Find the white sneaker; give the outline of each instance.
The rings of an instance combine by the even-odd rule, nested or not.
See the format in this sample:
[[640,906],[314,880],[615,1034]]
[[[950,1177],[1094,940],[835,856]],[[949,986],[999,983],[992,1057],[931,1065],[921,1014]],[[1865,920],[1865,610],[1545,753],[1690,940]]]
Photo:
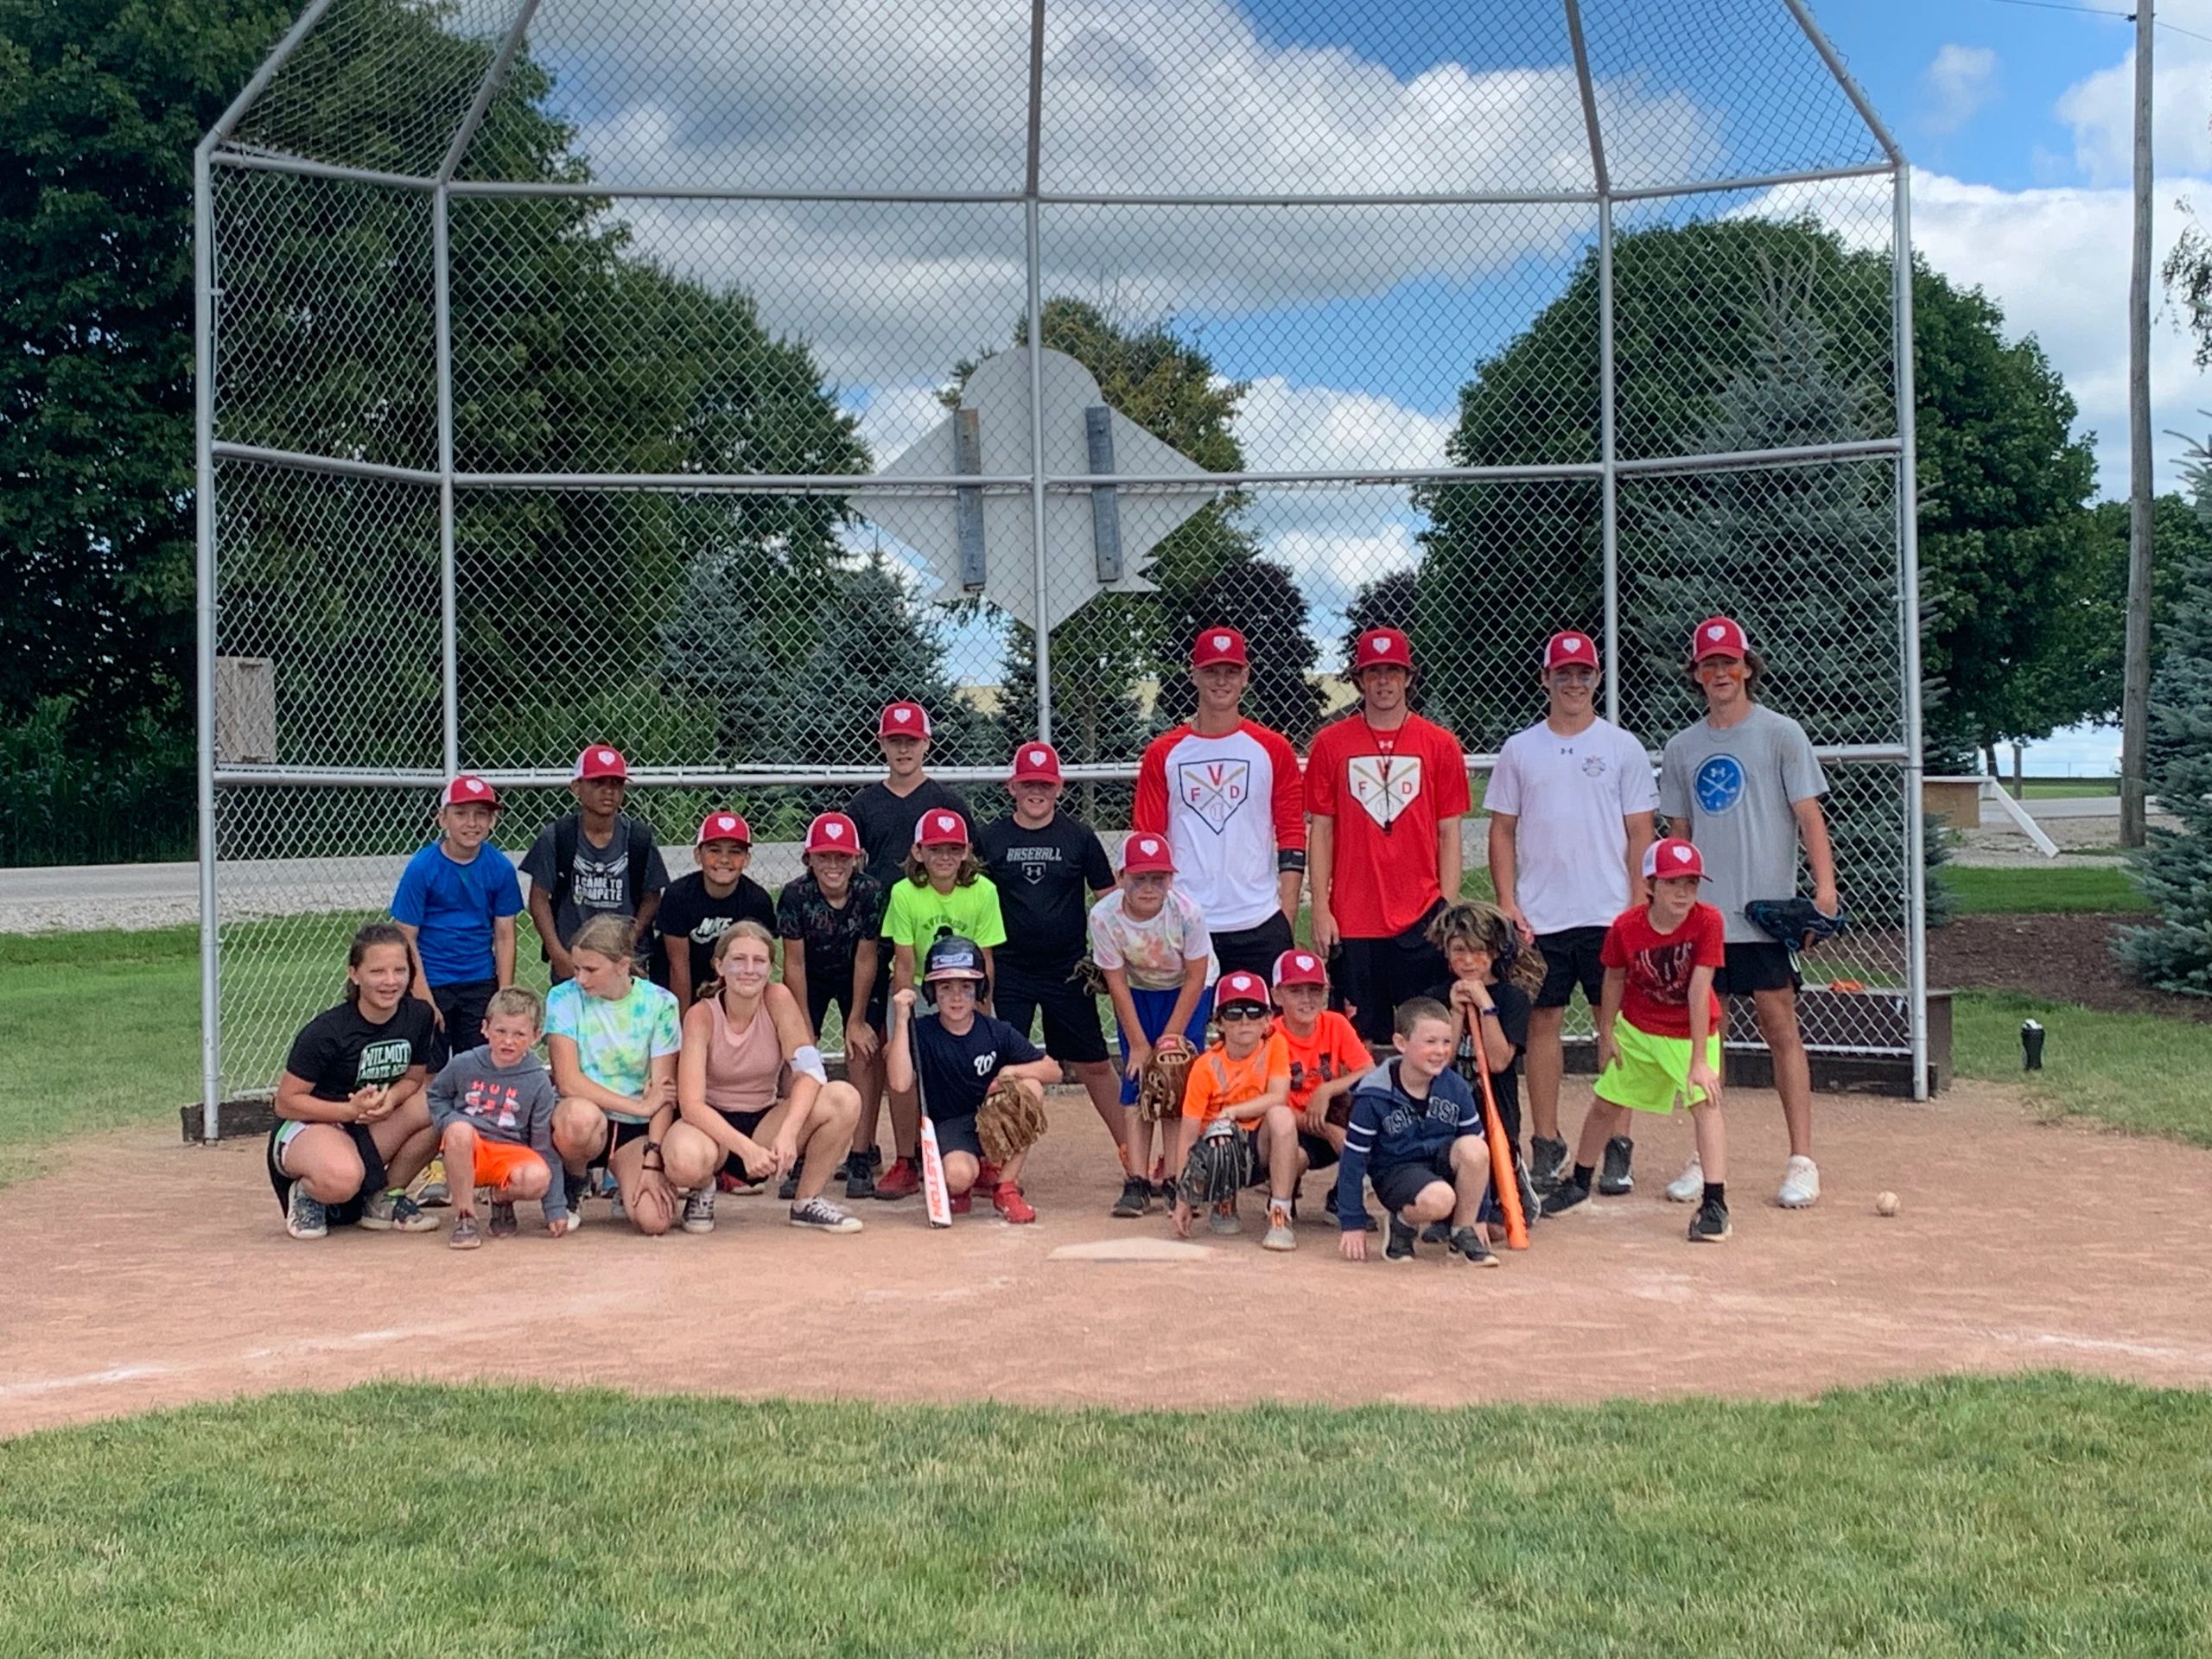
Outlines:
[[1684,1204],[1697,1202],[1702,1198],[1705,1179],[1699,1156],[1694,1152],[1682,1173],[1664,1188],[1664,1195],[1669,1201]]
[[685,1198],[680,1224],[682,1230],[689,1234],[700,1235],[712,1232],[715,1228],[715,1192],[712,1185],[690,1192]]
[[1788,1161],[1783,1179],[1777,1194],[1777,1203],[1783,1208],[1798,1209],[1812,1206],[1820,1195],[1819,1174],[1814,1160],[1808,1156],[1794,1155]]

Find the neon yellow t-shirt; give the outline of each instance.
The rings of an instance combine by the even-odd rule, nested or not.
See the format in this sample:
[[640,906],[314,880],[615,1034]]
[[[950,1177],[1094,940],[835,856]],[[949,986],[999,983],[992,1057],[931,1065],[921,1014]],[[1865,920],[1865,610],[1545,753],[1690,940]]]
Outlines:
[[979,945],[995,948],[1007,941],[997,892],[988,877],[978,875],[971,884],[939,894],[933,887],[901,878],[891,890],[882,924],[883,939],[913,949],[918,985],[929,946],[945,931],[970,939]]

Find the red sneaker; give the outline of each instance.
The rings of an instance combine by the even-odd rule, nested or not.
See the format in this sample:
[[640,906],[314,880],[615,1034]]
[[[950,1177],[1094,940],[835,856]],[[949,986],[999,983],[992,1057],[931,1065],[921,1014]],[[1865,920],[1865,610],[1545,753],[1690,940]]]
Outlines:
[[1032,1223],[1036,1219],[1037,1212],[1026,1200],[1019,1185],[1011,1181],[1000,1184],[995,1189],[994,1205],[999,1215],[1007,1223],[1016,1224]]
[[874,1195],[878,1199],[887,1200],[903,1199],[916,1195],[921,1190],[921,1178],[915,1160],[903,1158],[895,1160],[875,1182]]
[[972,1210],[973,1189],[949,1196],[949,1208],[951,1214],[963,1215],[970,1213]]

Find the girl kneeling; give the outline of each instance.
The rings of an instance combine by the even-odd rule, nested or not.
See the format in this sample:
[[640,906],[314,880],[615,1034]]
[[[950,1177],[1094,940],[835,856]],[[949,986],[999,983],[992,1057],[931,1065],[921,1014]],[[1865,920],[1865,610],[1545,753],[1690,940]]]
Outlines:
[[676,1117],[675,1075],[681,1039],[677,1000],[670,992],[633,975],[634,922],[604,912],[587,920],[569,943],[576,976],[553,988],[546,1001],[547,1045],[559,1096],[551,1138],[563,1166],[569,1214],[581,1221],[588,1168],[603,1163],[618,1184],[618,1203],[639,1231],[653,1236],[667,1232],[677,1220],[677,1194],[664,1167],[663,1142]]

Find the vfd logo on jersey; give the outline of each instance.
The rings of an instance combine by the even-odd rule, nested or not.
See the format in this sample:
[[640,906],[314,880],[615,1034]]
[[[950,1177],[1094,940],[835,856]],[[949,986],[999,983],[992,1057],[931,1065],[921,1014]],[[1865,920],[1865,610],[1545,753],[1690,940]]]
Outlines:
[[1734,756],[1723,753],[1709,757],[1699,768],[1693,781],[1698,806],[1703,813],[1718,816],[1726,813],[1737,805],[1745,792],[1745,773],[1741,764]]
[[1354,756],[1348,762],[1349,782],[1354,798],[1377,824],[1387,828],[1421,793],[1422,767],[1421,756]]
[[1250,763],[1243,759],[1179,762],[1180,796],[1185,804],[1192,810],[1218,834],[1222,833],[1250,796]]

